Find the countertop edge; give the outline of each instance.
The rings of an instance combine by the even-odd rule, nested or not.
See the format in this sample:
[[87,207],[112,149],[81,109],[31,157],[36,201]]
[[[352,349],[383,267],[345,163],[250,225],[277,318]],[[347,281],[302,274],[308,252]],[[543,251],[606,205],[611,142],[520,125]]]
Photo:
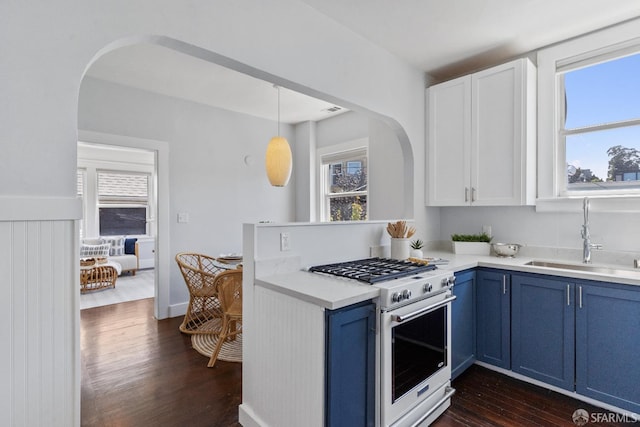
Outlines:
[[[262,277],[256,277],[255,285],[310,303],[329,310],[334,310],[379,297],[379,289],[362,283],[311,273],[301,270],[279,273]],[[492,256],[468,255],[458,255],[447,252],[436,252],[428,255],[449,260],[449,264],[438,266],[441,271],[455,273],[474,268],[491,268],[515,272],[536,274],[559,277],[564,277],[577,280],[586,280],[636,286],[640,286],[640,280],[627,277],[613,276],[602,273],[526,265],[530,261],[544,258],[519,257],[511,258],[503,258]]]
[[[335,310],[361,302],[378,298],[380,293],[379,289],[365,284],[355,283],[323,276],[301,271],[256,278],[255,285],[307,302],[314,304],[328,310]],[[315,283],[318,281],[324,282],[321,284]]]
[[[570,278],[580,280],[587,280],[612,283],[635,286],[640,286],[640,280],[634,278],[621,276],[614,276],[602,273],[548,267],[525,265],[534,260],[557,262],[566,262],[574,264],[580,264],[574,261],[568,261],[538,257],[524,257],[504,258],[493,256],[487,256],[459,255],[442,252],[435,254],[435,256],[450,260],[449,265],[441,266],[442,270],[447,269],[453,272],[459,272],[467,269],[480,267],[483,268],[492,268],[518,272]],[[612,266],[602,264],[605,268]],[[598,267],[600,264],[592,264]]]

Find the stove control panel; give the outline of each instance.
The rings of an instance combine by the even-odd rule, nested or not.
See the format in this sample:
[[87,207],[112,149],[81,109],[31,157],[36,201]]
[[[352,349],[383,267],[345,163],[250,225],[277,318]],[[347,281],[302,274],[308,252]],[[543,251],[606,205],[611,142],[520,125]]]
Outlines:
[[439,295],[451,287],[456,278],[449,272],[442,274],[436,274],[430,275],[422,273],[420,275],[373,284],[374,286],[379,287],[381,291],[380,296],[380,305],[382,309],[389,309],[407,305],[412,303]]
[[455,276],[452,276],[442,279],[442,285],[445,287],[449,287],[454,286],[456,281],[456,277]]
[[391,298],[394,303],[395,303],[410,299],[412,295],[411,291],[407,289],[404,289],[404,290],[396,292],[393,293]]

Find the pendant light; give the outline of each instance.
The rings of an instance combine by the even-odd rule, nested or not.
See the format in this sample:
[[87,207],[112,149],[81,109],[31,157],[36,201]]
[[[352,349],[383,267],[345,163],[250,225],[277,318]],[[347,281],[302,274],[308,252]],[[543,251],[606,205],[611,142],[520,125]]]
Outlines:
[[281,187],[286,186],[290,178],[292,170],[292,153],[288,142],[286,138],[280,136],[280,88],[276,85],[274,85],[278,92],[278,121],[277,136],[272,137],[267,148],[265,160],[265,165],[268,178],[272,186]]

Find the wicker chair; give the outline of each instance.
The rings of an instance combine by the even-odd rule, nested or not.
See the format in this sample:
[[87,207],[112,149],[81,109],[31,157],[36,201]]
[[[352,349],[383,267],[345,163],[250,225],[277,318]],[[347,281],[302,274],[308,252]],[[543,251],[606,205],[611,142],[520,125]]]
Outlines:
[[238,334],[242,332],[242,270],[227,270],[217,275],[214,285],[217,289],[223,315],[221,328],[215,348],[211,356],[207,366],[212,367],[214,366],[223,344],[227,340],[234,340]]
[[206,255],[194,253],[178,253],[175,258],[190,293],[190,298],[186,314],[182,323],[179,328],[181,332],[189,334],[219,334],[222,323],[223,314],[219,299],[215,282],[216,276],[224,270],[216,265],[216,259]]

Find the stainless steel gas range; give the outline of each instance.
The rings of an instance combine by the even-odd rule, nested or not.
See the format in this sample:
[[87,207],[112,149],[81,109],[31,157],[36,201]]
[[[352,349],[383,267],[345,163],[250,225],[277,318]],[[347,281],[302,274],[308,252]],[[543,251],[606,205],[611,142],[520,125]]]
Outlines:
[[452,273],[440,271],[435,266],[380,258],[370,258],[354,261],[311,267],[309,271],[339,276],[367,283],[380,289],[379,307],[378,368],[377,395],[378,425],[398,427],[428,425],[449,407],[451,395],[456,391],[450,387],[451,371],[451,302],[456,298],[451,294],[455,279]]

